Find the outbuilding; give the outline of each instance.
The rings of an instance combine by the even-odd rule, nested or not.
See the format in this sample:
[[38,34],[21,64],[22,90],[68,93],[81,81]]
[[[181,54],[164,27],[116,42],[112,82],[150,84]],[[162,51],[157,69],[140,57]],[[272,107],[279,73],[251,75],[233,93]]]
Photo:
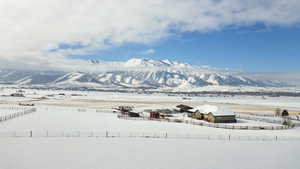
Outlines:
[[208,114],[204,114],[204,120],[205,120],[212,123],[235,123],[237,122],[236,117],[234,113],[226,112],[220,112],[222,113],[216,112],[209,112]]
[[128,116],[131,117],[140,117],[140,114],[138,113],[132,112],[128,112]]
[[160,117],[160,113],[152,111],[151,113],[150,111],[150,118],[159,119]]
[[181,104],[176,106],[179,110],[178,111],[182,113],[184,112],[188,112],[189,113],[192,108],[193,110],[193,107],[186,105]]

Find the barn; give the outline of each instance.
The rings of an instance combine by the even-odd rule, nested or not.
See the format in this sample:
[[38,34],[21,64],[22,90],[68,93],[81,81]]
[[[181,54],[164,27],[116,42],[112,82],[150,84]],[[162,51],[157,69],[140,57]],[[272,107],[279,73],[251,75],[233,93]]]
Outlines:
[[159,119],[160,118],[160,114],[161,113],[152,111],[151,113],[150,111],[150,118],[155,119]]
[[236,117],[234,113],[226,112],[220,112],[222,113],[216,112],[209,112],[208,114],[204,114],[204,120],[205,120],[212,123],[235,123],[237,122]]
[[146,109],[143,111],[149,114],[149,118],[154,119],[159,119],[161,115],[160,112],[156,111],[158,110],[148,109]]
[[192,117],[200,120],[204,120],[213,123],[233,123],[237,122],[235,114],[230,112],[225,112],[221,110],[216,106],[212,105],[204,105],[196,107],[196,111],[192,113]]
[[192,113],[192,118],[198,119],[199,120],[203,120],[204,118],[204,113],[202,113],[198,110]]

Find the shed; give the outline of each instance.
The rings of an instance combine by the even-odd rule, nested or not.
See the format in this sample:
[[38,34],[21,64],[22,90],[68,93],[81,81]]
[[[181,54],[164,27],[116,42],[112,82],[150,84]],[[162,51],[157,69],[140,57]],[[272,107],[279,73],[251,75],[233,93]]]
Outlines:
[[130,106],[118,106],[120,107],[116,108],[116,110],[119,110],[122,114],[126,114],[132,111],[134,109]]
[[160,118],[160,113],[159,112],[151,111],[150,114],[150,118],[155,118],[156,119]]
[[128,112],[128,116],[131,117],[140,117],[140,114],[138,113],[132,112]]

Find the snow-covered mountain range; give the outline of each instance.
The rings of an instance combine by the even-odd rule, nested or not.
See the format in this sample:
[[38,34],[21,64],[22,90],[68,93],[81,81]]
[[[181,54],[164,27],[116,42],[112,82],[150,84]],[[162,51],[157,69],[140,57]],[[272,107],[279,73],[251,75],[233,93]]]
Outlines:
[[268,80],[261,78],[255,78],[259,76],[239,71],[213,68],[205,66],[194,66],[189,64],[166,60],[139,59],[135,58],[124,62],[106,62],[98,60],[92,60],[86,61],[86,66],[83,70],[65,71],[48,71],[0,70],[0,82],[28,86],[37,86],[66,87],[81,87],[104,88],[185,88],[189,88],[207,86],[256,86],[260,87],[271,86],[280,86],[289,85],[277,80]]

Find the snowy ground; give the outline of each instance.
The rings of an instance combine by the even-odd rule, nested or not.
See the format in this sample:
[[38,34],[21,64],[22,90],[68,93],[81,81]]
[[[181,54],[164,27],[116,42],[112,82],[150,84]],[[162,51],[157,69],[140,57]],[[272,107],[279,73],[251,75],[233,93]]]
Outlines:
[[[68,169],[95,168],[168,169],[199,168],[210,169],[214,168],[243,169],[261,168],[266,169],[299,169],[297,158],[300,154],[300,140],[270,141],[253,141],[188,139],[179,139],[127,138],[123,137],[117,138],[107,138],[101,137],[97,138],[79,137],[66,138],[22,137],[0,137],[0,146],[1,168],[8,169],[36,169],[43,168]],[[129,120],[118,119],[116,114],[112,114],[112,108],[121,105],[132,105],[139,109],[150,108],[171,108],[182,103],[194,106],[208,103],[219,106],[229,111],[248,112],[272,112],[276,108],[286,108],[297,114],[300,110],[300,98],[281,97],[277,98],[245,97],[194,97],[190,100],[184,100],[179,96],[132,94],[92,92],[25,90],[26,97],[16,97],[0,96],[0,111],[9,105],[15,105],[19,103],[35,103],[37,111],[33,113],[0,123],[0,132],[15,131],[31,131],[35,132],[48,131],[90,131],[127,133],[131,132],[144,133],[162,133],[190,135],[204,135],[217,136],[221,135],[242,136],[273,137],[277,136],[289,138],[294,137],[300,138],[300,128],[284,130],[274,130],[270,131],[264,130],[255,131],[247,130],[234,130],[214,128],[186,124],[151,121]],[[0,94],[7,95],[15,91],[14,89],[3,89]],[[254,125],[258,123],[244,119],[242,124]],[[66,95],[57,95],[64,92]]]
[[8,138],[1,138],[0,143],[1,147],[0,151],[1,161],[1,168],[8,169],[92,169],[100,168],[119,169],[192,169],[200,168],[203,169],[299,169],[299,152],[300,142],[265,142],[261,141],[257,142],[249,141],[213,141],[191,140],[172,140],[144,139],[94,138],[38,138],[28,139],[20,138],[16,139]]
[[30,109],[27,107],[25,107],[12,104],[1,104],[0,107],[0,116],[3,116],[11,114],[18,112],[20,112]]
[[[270,131],[266,130],[255,131],[241,130],[231,130],[199,126],[188,124],[169,123],[165,122],[153,121],[129,120],[118,119],[117,114],[113,114],[111,110],[82,109],[69,107],[39,106],[38,105],[37,111],[31,114],[11,120],[2,123],[0,131],[27,131],[31,130],[36,132],[45,131],[91,131],[106,132],[104,131],[126,133],[132,132],[141,133],[169,133],[169,135],[178,133],[184,135],[188,134],[195,135],[199,134],[206,135],[239,135],[262,136],[269,136],[300,137],[300,128],[294,128],[294,129]],[[250,121],[243,121],[242,125],[248,124],[252,126],[258,124],[267,125],[267,123]]]

